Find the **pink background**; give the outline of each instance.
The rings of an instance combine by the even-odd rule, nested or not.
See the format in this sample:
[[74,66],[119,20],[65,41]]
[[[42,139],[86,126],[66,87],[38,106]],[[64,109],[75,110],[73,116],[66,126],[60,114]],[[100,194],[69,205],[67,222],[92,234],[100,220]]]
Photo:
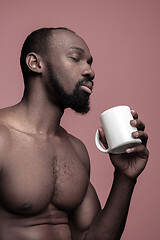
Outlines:
[[159,218],[160,214],[160,188],[159,184],[160,180],[159,174],[160,170],[159,147],[159,127],[160,109],[159,105],[160,79],[160,0],[87,0],[83,1],[69,0],[23,0],[0,0],[0,27],[1,31],[0,44],[0,64],[1,68],[0,75],[0,107],[5,107],[17,103],[21,98],[23,91],[23,82],[19,64],[19,57],[22,44],[26,36],[32,31],[41,27],[52,27],[65,26],[72,29],[85,39],[89,46],[95,61],[93,65],[96,75],[94,92],[91,98],[92,108],[89,114],[85,116],[77,115],[68,109],[62,121],[66,129],[84,141],[88,149],[90,155],[92,166],[91,179],[99,195],[102,205],[104,204],[109,192],[111,186],[113,175],[113,168],[107,156],[96,149],[94,141],[94,135],[97,128],[100,124],[99,120],[99,116],[101,112],[110,107],[117,105],[125,104],[138,111],[140,117],[146,124],[146,130],[149,135],[150,160],[144,172],[139,178],[132,200],[126,227],[122,240],[160,240],[160,234]]

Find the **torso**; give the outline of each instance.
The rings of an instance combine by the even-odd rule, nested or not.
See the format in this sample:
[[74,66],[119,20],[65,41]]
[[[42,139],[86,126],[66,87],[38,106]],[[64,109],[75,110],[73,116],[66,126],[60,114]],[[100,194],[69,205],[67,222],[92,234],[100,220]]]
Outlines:
[[41,135],[36,136],[19,131],[11,127],[6,127],[9,134],[8,149],[3,160],[3,164],[1,173],[0,190],[0,201],[1,205],[0,210],[0,240],[47,240],[71,240],[71,234],[69,226],[69,220],[68,213],[79,206],[83,199],[87,190],[89,178],[87,169],[84,163],[81,161],[80,154],[75,148],[70,135],[63,130],[61,136],[52,136],[48,137]]

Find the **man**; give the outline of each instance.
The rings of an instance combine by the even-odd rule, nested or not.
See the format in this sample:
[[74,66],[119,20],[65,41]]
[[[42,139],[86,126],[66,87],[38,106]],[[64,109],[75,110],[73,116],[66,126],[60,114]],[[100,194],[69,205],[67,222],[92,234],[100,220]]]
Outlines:
[[[139,120],[136,112],[132,111],[135,120],[131,121],[131,125],[136,126],[139,130],[132,134],[134,138],[141,138],[142,144],[126,151],[126,153],[118,155],[110,154],[111,161],[115,168],[113,185],[104,209],[102,209],[95,191],[89,179],[90,169],[90,164],[87,150],[81,141],[68,133],[60,125],[60,120],[66,108],[71,108],[77,112],[84,113],[89,112],[89,97],[92,91],[93,85],[94,73],[91,67],[92,59],[89,49],[85,42],[71,30],[63,28],[44,28],[33,32],[26,40],[21,51],[21,65],[25,86],[24,95],[21,102],[16,105],[0,111],[0,211],[0,240],[57,240],[120,239],[124,229],[131,197],[138,175],[144,170],[148,157],[148,150],[146,149],[147,135],[144,131],[144,124]],[[99,130],[102,142],[107,147],[102,127]]]

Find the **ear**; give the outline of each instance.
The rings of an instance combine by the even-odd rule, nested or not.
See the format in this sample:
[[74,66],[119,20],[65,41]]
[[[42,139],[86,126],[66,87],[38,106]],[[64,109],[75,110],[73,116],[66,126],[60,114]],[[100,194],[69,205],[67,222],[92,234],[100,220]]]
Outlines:
[[35,53],[33,52],[32,52],[28,54],[26,58],[26,63],[29,69],[34,72],[37,73],[42,73],[42,64],[41,57]]

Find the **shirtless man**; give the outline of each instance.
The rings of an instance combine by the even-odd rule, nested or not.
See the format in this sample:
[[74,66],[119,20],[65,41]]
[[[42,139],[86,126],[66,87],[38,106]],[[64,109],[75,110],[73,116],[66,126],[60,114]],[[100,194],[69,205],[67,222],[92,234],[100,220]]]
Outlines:
[[[89,180],[90,164],[87,150],[81,141],[68,133],[60,125],[60,120],[66,108],[71,108],[77,112],[84,113],[89,112],[89,98],[93,85],[94,73],[91,67],[92,59],[89,49],[84,41],[72,31],[63,28],[55,29],[46,28],[34,32],[27,38],[22,49],[21,58],[21,65],[24,78],[25,88],[24,95],[20,103],[0,111],[0,240],[87,240],[120,239],[124,229],[131,197],[137,178],[145,167],[148,157],[148,150],[146,149],[147,135],[144,131],[144,124],[139,120],[136,112],[132,111],[135,120],[131,121],[131,125],[136,126],[139,130],[132,136],[141,138],[143,144],[127,150],[125,154],[116,155],[110,154],[110,159],[115,168],[113,184],[109,197],[104,208],[102,210],[94,188]],[[106,147],[106,142],[102,127],[99,129],[101,140]]]

